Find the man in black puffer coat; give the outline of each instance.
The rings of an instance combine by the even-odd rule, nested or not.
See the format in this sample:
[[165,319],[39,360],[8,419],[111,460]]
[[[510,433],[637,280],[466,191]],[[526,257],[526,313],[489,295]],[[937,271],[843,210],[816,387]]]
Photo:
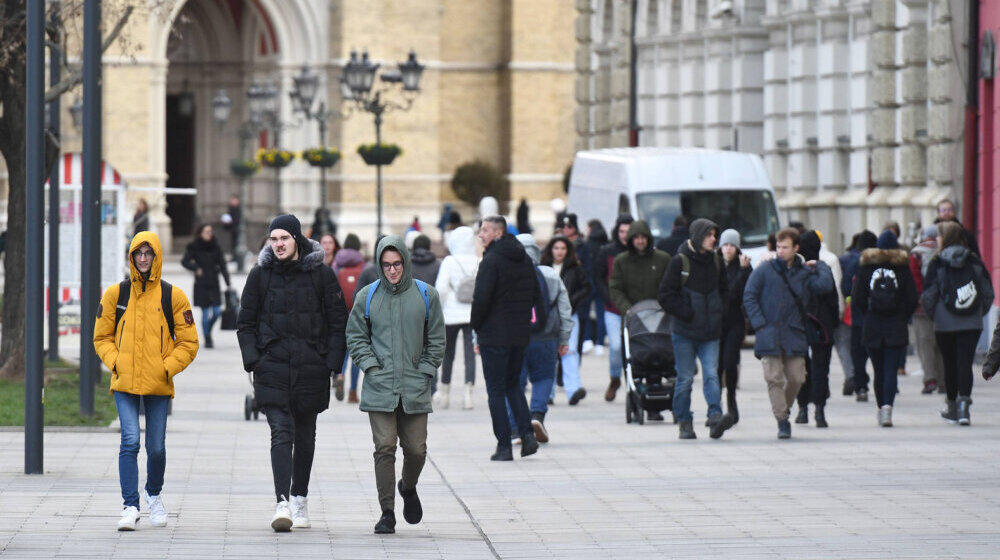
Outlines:
[[271,460],[277,506],[271,525],[275,531],[287,531],[293,527],[309,527],[306,499],[315,443],[316,417],[329,405],[331,373],[341,373],[346,350],[345,334],[347,314],[342,291],[331,268],[323,265],[324,253],[319,243],[303,237],[298,219],[291,215],[280,215],[270,223],[268,245],[260,252],[257,265],[249,273],[242,296],[237,331],[245,371],[252,372],[256,401],[266,414],[271,430]]
[[503,461],[513,460],[510,422],[506,405],[510,404],[522,442],[521,455],[526,456],[535,453],[538,447],[526,399],[520,384],[520,376],[525,350],[529,342],[531,330],[532,306],[540,300],[540,288],[532,262],[521,243],[507,232],[506,220],[500,216],[486,216],[483,220],[478,236],[486,250],[477,272],[471,312],[471,327],[475,331],[488,394],[488,401],[494,432],[497,439],[497,450],[490,460]]

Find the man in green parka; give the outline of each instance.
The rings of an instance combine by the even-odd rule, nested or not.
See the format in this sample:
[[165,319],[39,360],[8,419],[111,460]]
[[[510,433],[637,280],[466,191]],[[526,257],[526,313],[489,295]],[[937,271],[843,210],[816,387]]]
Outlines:
[[382,514],[373,531],[379,534],[395,533],[395,460],[397,439],[403,450],[402,475],[398,487],[404,501],[404,517],[408,523],[416,524],[422,519],[422,507],[416,491],[417,480],[425,463],[428,413],[432,412],[431,383],[443,359],[445,344],[445,326],[439,298],[435,288],[412,278],[410,256],[401,237],[389,235],[380,241],[376,250],[379,280],[357,291],[347,327],[347,344],[352,360],[365,372],[360,409],[368,413],[375,447],[374,457],[376,482]]

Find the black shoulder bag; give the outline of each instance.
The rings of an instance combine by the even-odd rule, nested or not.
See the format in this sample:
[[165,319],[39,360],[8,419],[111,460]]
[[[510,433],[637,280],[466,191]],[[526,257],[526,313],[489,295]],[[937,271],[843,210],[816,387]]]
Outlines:
[[810,347],[814,346],[831,345],[831,340],[830,335],[825,327],[815,315],[807,313],[799,297],[791,286],[787,276],[787,269],[781,272],[781,276],[793,298],[798,309],[805,331],[807,342]]

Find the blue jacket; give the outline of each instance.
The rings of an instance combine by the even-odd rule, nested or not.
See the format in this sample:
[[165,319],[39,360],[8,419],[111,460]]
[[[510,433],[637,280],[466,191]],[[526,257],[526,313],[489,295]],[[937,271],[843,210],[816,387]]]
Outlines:
[[744,307],[747,315],[756,332],[755,356],[807,356],[808,345],[800,312],[788,287],[781,277],[783,272],[787,274],[789,282],[806,309],[813,294],[827,294],[836,288],[830,267],[818,260],[814,268],[804,267],[804,259],[799,255],[790,269],[783,260],[777,258],[763,263],[752,272],[745,288],[744,297]]

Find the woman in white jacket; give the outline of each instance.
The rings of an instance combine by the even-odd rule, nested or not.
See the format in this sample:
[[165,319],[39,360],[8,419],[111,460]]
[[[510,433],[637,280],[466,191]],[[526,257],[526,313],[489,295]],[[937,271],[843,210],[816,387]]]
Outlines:
[[473,409],[472,393],[475,376],[475,359],[470,322],[472,294],[480,259],[477,257],[473,229],[463,226],[457,228],[449,233],[447,244],[450,253],[441,263],[435,286],[440,298],[446,327],[446,347],[440,382],[433,396],[434,403],[444,408],[448,408],[453,363],[455,358],[458,332],[462,331],[465,368],[465,395],[463,409]]

